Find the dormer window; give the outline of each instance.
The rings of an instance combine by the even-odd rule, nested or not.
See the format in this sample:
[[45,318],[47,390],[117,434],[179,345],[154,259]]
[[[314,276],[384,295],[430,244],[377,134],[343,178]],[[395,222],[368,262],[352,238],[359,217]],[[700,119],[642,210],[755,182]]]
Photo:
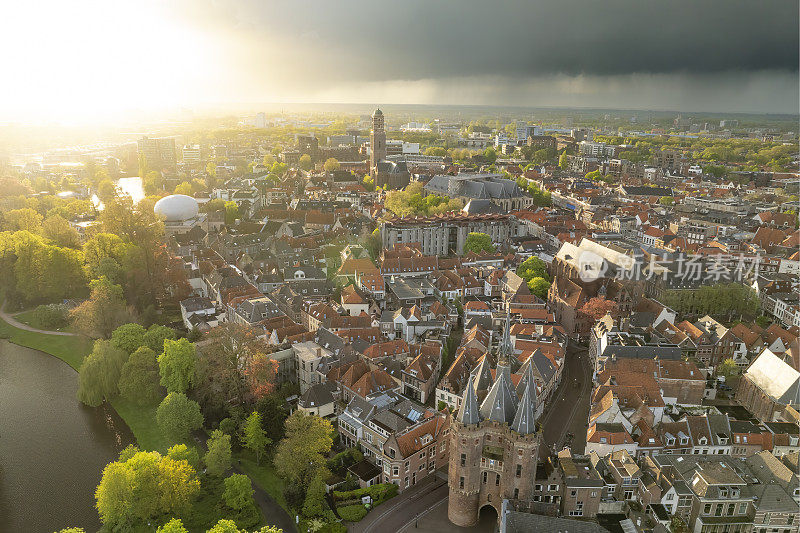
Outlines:
[[683,445],[687,445],[688,443],[688,437],[682,436],[680,439],[680,444]]
[[707,444],[707,439],[704,437],[700,437],[698,441],[698,442],[700,445],[704,445]]
[[739,488],[731,488],[731,498],[737,498],[740,496],[740,492]]
[[719,493],[720,497],[727,498],[728,494],[728,489],[723,487],[719,489]]
[[669,446],[673,446],[675,443],[675,438],[673,437],[668,437],[667,440],[667,445]]

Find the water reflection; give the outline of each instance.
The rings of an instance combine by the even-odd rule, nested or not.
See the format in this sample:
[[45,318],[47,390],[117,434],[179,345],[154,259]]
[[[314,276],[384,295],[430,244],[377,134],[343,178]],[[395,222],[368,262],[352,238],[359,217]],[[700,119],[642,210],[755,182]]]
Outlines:
[[0,532],[50,533],[68,526],[84,527],[88,531],[96,531],[100,524],[94,505],[94,492],[106,464],[116,458],[120,450],[134,440],[128,428],[110,407],[90,408],[81,405],[76,398],[77,383],[76,374],[69,366],[52,356],[0,340]]

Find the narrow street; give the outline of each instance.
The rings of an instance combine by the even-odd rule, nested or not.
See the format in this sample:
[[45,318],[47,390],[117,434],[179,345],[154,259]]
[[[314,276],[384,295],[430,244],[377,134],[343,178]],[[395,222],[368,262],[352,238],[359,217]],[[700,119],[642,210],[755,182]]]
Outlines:
[[566,444],[568,433],[573,435],[570,446],[573,453],[582,454],[585,448],[586,428],[589,410],[592,385],[591,377],[592,375],[587,348],[571,345],[567,349],[565,364],[560,385],[550,401],[550,405],[545,412],[542,418],[543,440],[557,452]]

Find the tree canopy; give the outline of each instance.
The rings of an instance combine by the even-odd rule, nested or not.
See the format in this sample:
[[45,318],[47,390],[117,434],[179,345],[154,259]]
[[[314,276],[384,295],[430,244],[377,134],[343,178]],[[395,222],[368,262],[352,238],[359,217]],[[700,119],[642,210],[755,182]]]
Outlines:
[[175,442],[184,440],[189,436],[190,432],[201,427],[203,422],[203,418],[198,404],[181,393],[171,392],[166,397],[159,406],[156,413],[156,421],[163,434]]
[[492,253],[496,251],[490,236],[484,233],[476,232],[472,232],[467,235],[464,246],[464,253],[470,252],[479,253],[483,252]]

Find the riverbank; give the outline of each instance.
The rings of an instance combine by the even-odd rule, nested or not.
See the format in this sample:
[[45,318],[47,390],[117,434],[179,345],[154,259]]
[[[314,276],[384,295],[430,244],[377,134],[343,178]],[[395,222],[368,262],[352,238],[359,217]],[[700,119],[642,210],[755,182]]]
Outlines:
[[[14,344],[37,350],[53,356],[68,364],[77,373],[83,360],[91,351],[93,344],[91,339],[77,335],[55,335],[21,329],[10,324],[0,317],[0,337]],[[141,406],[118,397],[111,401],[111,406],[130,429],[133,434],[140,449],[149,451],[154,450],[164,453],[171,444],[160,432],[156,419],[157,402],[147,406]],[[283,496],[284,481],[276,475],[271,464],[256,465],[247,454],[239,454],[243,472],[248,475],[263,492],[258,503],[263,510],[265,506],[272,506],[270,515],[286,514],[281,524],[286,532],[296,531]],[[187,445],[196,445],[193,441],[188,441]]]
[[[77,372],[83,360],[92,349],[93,341],[89,338],[77,335],[54,335],[20,329],[8,323],[0,317],[0,338],[4,338],[15,344],[44,352],[65,362]],[[110,404],[128,426],[135,437],[140,449],[165,452],[170,443],[161,434],[157,425],[155,416],[158,405],[140,406],[128,401],[118,396]]]

